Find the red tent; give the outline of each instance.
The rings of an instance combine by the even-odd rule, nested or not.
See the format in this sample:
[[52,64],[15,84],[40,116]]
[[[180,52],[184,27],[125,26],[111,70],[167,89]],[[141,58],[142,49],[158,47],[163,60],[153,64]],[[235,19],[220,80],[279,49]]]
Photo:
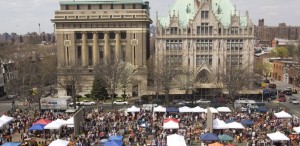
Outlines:
[[46,125],[50,123],[51,121],[52,120],[41,119],[34,123],[35,124],[39,124]]
[[164,122],[165,123],[170,122],[168,121],[172,121],[178,123],[180,122],[176,119],[172,118],[167,118],[169,119],[165,119]]

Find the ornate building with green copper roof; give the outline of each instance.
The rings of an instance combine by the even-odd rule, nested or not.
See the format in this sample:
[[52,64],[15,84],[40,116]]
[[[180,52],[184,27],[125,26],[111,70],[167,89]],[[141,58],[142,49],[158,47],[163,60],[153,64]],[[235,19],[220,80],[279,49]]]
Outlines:
[[[192,76],[188,78],[194,83],[194,87],[199,88],[199,90],[209,96],[212,91],[208,89],[216,88],[212,79],[215,74],[229,66],[241,66],[252,65],[254,57],[254,26],[249,17],[249,12],[240,13],[232,3],[230,0],[176,0],[174,4],[169,8],[167,16],[157,16],[156,27],[156,38],[155,49],[157,65],[158,67],[161,59],[166,58],[171,64],[175,64],[191,74]],[[252,66],[248,69],[251,70]]]

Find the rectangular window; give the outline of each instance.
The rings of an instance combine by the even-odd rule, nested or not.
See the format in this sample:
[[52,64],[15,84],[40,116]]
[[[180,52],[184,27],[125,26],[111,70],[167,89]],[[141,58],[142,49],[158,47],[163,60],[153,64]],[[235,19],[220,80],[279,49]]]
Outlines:
[[115,33],[114,32],[110,32],[109,35],[109,39],[115,39]]
[[123,3],[122,5],[122,9],[125,9],[125,5]]
[[100,3],[99,8],[100,9],[102,9],[102,5]]
[[76,33],[76,39],[82,39],[82,33]]
[[126,61],[126,46],[121,46],[122,55],[121,53],[122,57],[122,60],[125,61]]
[[113,4],[111,4],[111,9],[114,9]]
[[208,19],[208,16],[209,12],[207,11],[201,11],[201,18],[204,19]]
[[93,39],[93,34],[91,33],[87,33],[87,39]]
[[81,61],[82,55],[82,50],[81,46],[78,46],[77,49],[77,59],[78,65],[82,65],[82,59]]
[[238,27],[231,27],[231,34],[238,34]]
[[126,34],[127,36],[126,32],[121,32],[121,39],[126,39]]
[[66,5],[66,10],[69,10],[69,5]]
[[136,9],[136,5],[134,3],[133,5],[133,9]]
[[177,27],[171,27],[171,31],[170,34],[177,34]]
[[77,5],[77,10],[80,10],[80,5]]
[[98,33],[98,39],[104,39],[104,33]]
[[99,58],[102,59],[104,58],[104,47],[103,46],[99,46]]
[[88,5],[88,10],[92,9],[91,8],[91,5]]
[[88,49],[88,65],[91,66],[93,65],[93,50],[92,46],[89,46]]

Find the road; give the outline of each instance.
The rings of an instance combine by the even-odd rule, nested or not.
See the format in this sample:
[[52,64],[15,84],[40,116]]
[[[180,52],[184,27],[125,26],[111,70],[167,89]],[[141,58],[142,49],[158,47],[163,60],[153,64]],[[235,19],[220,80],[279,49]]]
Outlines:
[[[282,107],[285,107],[291,114],[295,114],[296,116],[300,117],[300,105],[298,104],[293,104],[288,102],[288,101],[284,103],[282,102],[278,103],[277,101],[273,101],[274,103],[274,105],[278,105]],[[286,87],[293,87],[292,85],[278,81],[275,81],[271,83],[275,83],[277,85],[277,89],[281,90],[285,88]],[[290,96],[286,95],[287,99],[289,99],[291,97],[296,97],[300,102],[300,93],[296,94],[294,94]],[[300,92],[299,88],[298,87],[298,92]]]

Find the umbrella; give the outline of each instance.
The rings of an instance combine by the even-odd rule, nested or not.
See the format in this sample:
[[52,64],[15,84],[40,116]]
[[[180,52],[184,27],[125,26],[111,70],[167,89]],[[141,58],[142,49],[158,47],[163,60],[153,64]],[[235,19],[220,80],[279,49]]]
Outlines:
[[242,124],[247,126],[252,125],[253,125],[253,121],[252,121],[248,119],[245,119],[241,120],[241,122]]
[[268,110],[268,108],[266,107],[261,106],[263,107],[259,107],[255,110],[258,112],[267,112]]
[[106,142],[105,142],[104,146],[122,146],[123,144],[123,142],[121,141],[108,141]]
[[223,135],[219,135],[218,137],[220,140],[221,141],[232,141],[233,139],[231,136],[224,134]]
[[101,139],[100,141],[101,143],[105,143],[109,140],[107,139]]
[[6,143],[5,143],[1,146],[20,146],[21,144],[22,143],[14,142],[8,142]]
[[37,124],[33,125],[33,126],[28,129],[30,130],[38,130],[39,131],[44,130],[45,125],[41,124]]
[[174,112],[178,113],[179,111],[179,109],[175,107],[167,107],[166,110],[166,112]]
[[34,123],[35,124],[41,124],[46,125],[50,123],[51,121],[52,120],[41,119]]
[[200,135],[200,139],[203,141],[219,141],[219,140],[218,136],[212,133],[208,133]]

